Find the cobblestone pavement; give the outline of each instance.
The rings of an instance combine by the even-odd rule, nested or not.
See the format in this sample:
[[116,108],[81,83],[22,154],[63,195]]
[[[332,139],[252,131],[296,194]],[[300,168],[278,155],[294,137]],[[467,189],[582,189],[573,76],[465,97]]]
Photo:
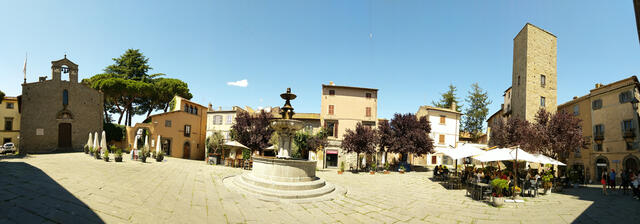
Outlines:
[[598,188],[567,189],[563,194],[555,193],[534,198],[526,198],[526,203],[508,204],[501,208],[494,208],[484,202],[475,201],[465,196],[465,190],[446,190],[439,183],[430,181],[431,172],[396,173],[371,175],[367,173],[338,175],[334,170],[318,171],[317,175],[348,190],[345,196],[334,200],[304,204],[264,202],[226,189],[221,181],[224,177],[245,172],[239,169],[206,165],[201,161],[167,158],[161,164],[153,161],[144,164],[126,159],[123,163],[107,162],[96,160],[82,153],[32,155],[22,158],[1,159],[0,164],[0,223],[36,223],[47,222],[80,223],[102,222],[111,223],[546,223],[605,223],[609,222],[634,223],[640,220],[640,202],[620,193],[613,193],[606,197],[602,196]]

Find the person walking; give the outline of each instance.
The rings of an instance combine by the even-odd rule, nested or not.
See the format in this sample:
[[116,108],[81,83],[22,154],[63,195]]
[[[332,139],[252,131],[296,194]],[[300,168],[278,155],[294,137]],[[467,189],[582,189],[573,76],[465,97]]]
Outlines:
[[633,196],[636,200],[640,200],[640,171],[637,175],[633,173],[629,174],[631,175],[631,188]]
[[606,197],[607,193],[607,174],[606,169],[605,171],[601,173],[601,182],[603,189],[603,193]]
[[628,185],[629,187],[629,176],[631,171],[630,169],[627,171],[623,169],[621,175],[621,184],[619,188],[620,190],[620,187],[623,191],[623,195],[624,193],[626,196]]
[[611,169],[611,172],[609,174],[609,188],[612,188],[610,189],[615,190],[615,186],[616,186],[615,182],[616,178],[616,173],[614,169]]

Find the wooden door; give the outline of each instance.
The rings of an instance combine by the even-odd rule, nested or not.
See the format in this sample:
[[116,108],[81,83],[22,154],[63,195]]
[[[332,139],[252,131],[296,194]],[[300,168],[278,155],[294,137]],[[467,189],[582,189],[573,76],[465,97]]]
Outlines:
[[72,146],[72,140],[71,138],[72,134],[71,130],[72,127],[70,123],[61,123],[59,124],[58,135],[58,147],[61,148],[71,148]]
[[190,158],[190,144],[189,142],[185,142],[183,149],[183,158],[188,159]]

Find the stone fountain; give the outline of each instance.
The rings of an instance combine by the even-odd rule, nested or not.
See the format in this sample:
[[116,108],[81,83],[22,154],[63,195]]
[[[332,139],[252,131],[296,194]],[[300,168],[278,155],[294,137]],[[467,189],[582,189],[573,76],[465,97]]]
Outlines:
[[345,189],[334,185],[315,176],[317,161],[313,161],[297,159],[291,159],[290,154],[294,133],[303,128],[303,122],[292,119],[294,113],[290,101],[296,98],[295,94],[291,93],[291,89],[287,87],[287,92],[280,95],[282,99],[286,100],[285,104],[281,109],[281,113],[282,118],[272,121],[271,126],[279,135],[278,153],[277,157],[271,157],[253,156],[253,169],[240,175],[228,177],[224,179],[224,184],[230,189],[236,190],[242,193],[252,195],[260,199],[268,201],[305,202],[334,199],[337,196],[345,194]]

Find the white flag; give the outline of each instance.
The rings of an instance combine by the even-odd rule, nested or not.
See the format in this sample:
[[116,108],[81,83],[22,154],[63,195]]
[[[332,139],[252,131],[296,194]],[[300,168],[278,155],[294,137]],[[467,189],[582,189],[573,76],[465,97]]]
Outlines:
[[25,58],[24,65],[23,69],[24,79],[26,82],[26,77],[27,61],[27,56],[25,53]]

